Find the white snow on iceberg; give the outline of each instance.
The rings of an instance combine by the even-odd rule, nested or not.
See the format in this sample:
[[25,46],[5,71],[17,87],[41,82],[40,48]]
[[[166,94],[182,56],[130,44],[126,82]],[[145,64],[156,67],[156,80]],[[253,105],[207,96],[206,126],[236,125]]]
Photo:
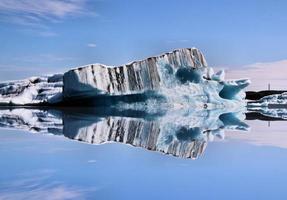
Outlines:
[[63,84],[62,79],[63,75],[59,74],[57,74],[50,76],[36,77],[32,77],[28,79],[16,81],[4,82],[0,83],[0,105],[32,105],[47,104],[52,104],[57,103],[62,101],[62,90]]

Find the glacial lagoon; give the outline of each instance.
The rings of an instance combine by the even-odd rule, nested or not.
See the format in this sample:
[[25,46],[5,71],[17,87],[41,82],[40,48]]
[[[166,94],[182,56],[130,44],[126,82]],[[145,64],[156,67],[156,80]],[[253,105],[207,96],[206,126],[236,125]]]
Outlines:
[[101,64],[93,64],[75,68],[64,73],[30,78],[16,81],[0,83],[0,155],[2,159],[0,181],[0,199],[150,199],[283,199],[286,195],[284,181],[286,176],[287,148],[286,126],[286,109],[278,107],[268,108],[274,104],[286,105],[287,99],[286,93],[272,95],[252,101],[246,97],[245,88],[251,83],[249,79],[225,80],[225,72],[221,70],[216,72],[208,66],[202,52],[194,47],[176,50],[157,56],[119,66],[108,66]]
[[1,165],[0,186],[0,199],[51,199],[103,199],[236,199],[285,199],[287,195],[285,184],[287,172],[287,122],[282,118],[267,118],[260,113],[241,111],[230,113],[223,112],[219,110],[207,110],[199,112],[185,111],[186,113],[170,113],[159,115],[153,115],[142,113],[127,112],[111,113],[107,110],[95,110],[87,108],[70,109],[2,108],[0,112],[0,147]]

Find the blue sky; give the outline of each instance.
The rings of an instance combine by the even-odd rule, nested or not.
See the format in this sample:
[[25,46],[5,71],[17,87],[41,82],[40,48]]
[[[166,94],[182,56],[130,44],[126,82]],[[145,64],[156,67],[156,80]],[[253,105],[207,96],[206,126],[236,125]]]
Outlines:
[[71,67],[98,62],[111,65],[119,65],[137,59],[141,59],[145,57],[183,47],[196,47],[202,50],[206,56],[208,62],[211,66],[235,68],[260,62],[275,62],[286,59],[287,33],[287,16],[286,11],[287,1],[243,1],[230,1],[226,0],[210,1],[181,0],[177,1],[165,0],[143,0],[139,1],[117,0],[69,0],[59,1],[53,0],[47,1],[28,0],[0,0],[0,42],[1,46],[0,63],[0,80],[12,79],[44,73],[61,72]]

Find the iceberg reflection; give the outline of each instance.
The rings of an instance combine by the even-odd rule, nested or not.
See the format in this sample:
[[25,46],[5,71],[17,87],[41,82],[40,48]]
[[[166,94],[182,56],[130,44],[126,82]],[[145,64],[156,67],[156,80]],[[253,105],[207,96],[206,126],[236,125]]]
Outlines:
[[102,144],[112,142],[116,142],[130,145],[179,157],[196,159],[203,153],[209,141],[213,141],[215,138],[224,139],[224,129],[245,131],[249,129],[248,125],[241,120],[245,120],[245,114],[242,112],[227,113],[222,110],[178,110],[171,113],[157,114],[137,113],[130,111],[120,111],[116,112],[105,108],[99,109],[88,108],[60,109],[35,109],[17,108],[9,109],[5,108],[0,110],[0,127],[18,129],[34,132],[51,133],[57,135],[63,135],[67,138],[93,144]]

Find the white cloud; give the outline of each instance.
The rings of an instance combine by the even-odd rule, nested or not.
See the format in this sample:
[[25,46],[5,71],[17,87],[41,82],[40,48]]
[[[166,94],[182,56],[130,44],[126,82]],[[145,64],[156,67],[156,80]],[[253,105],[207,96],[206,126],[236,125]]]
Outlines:
[[39,32],[39,36],[49,36],[47,37],[58,35],[50,29],[49,23],[58,23],[69,17],[74,17],[86,15],[97,15],[94,13],[90,12],[86,4],[86,0],[65,0],[61,1],[57,0],[1,0],[0,3],[0,21],[7,23],[11,23],[27,27],[33,27],[35,32]]
[[[33,55],[29,54],[29,55],[16,56],[8,61],[4,62],[0,62],[0,81],[14,80],[19,79],[23,79],[32,76],[41,76],[47,74],[62,73],[70,68],[68,67],[69,63],[73,63],[76,62],[76,58],[62,55],[52,54],[37,54]],[[14,63],[16,64],[9,64]]]
[[88,160],[88,163],[96,163],[98,161],[94,160]]
[[226,71],[226,78],[231,79],[246,78],[250,78],[252,83],[251,84],[248,89],[249,90],[264,90],[268,88],[268,83],[270,83],[271,87],[271,89],[285,89],[286,91],[287,81],[287,60],[280,60],[282,61],[271,62],[261,63],[257,63],[240,67],[241,68],[227,68]]
[[[60,19],[69,15],[73,15],[80,14],[84,12],[84,6],[85,0],[76,0],[78,1],[72,0],[61,1],[55,0],[44,1],[32,0],[0,0],[0,9],[4,15],[19,16],[24,17],[23,21],[24,20],[29,21],[34,23],[38,22],[42,20],[51,20],[55,22]],[[16,19],[21,19],[20,17]]]
[[167,40],[166,42],[171,44],[176,43],[186,43],[191,42],[189,40],[185,39],[181,39],[179,40]]
[[15,178],[5,182],[0,183],[1,188],[0,195],[0,199],[12,200],[17,199],[27,199],[36,200],[40,199],[44,200],[49,199],[53,200],[72,199],[85,199],[86,194],[91,193],[89,192],[94,192],[100,189],[95,187],[82,188],[75,186],[67,185],[57,180],[56,177],[55,171],[48,170],[50,171],[38,171],[40,172],[35,171],[25,174],[19,175]]
[[38,188],[35,190],[20,191],[20,190],[15,192],[15,191],[4,193],[0,193],[0,197],[4,199],[10,200],[19,199],[29,199],[33,200],[44,199],[42,200],[49,199],[57,200],[68,199],[76,199],[83,198],[82,194],[76,190],[71,189],[64,186],[55,186],[57,187],[49,188]]
[[59,35],[58,34],[52,31],[47,31],[49,30],[45,31],[40,31],[39,30],[38,35],[46,37],[51,37]]
[[48,54],[39,54],[37,55],[28,55],[20,57],[18,57],[14,58],[14,60],[19,62],[34,63],[40,63],[44,61],[47,63],[51,63],[65,61],[69,61],[74,59],[73,57],[61,56],[62,55]]
[[91,48],[95,48],[97,45],[94,43],[90,43],[86,45]]
[[184,43],[186,42],[189,42],[189,40],[183,39],[178,41]]

